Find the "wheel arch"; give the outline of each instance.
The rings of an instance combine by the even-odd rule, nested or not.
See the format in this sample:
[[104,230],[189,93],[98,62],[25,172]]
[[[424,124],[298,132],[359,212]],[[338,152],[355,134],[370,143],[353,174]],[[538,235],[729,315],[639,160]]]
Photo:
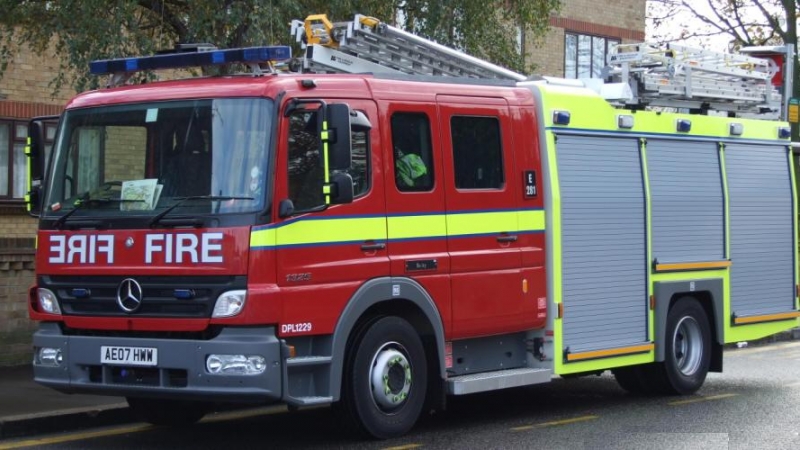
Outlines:
[[665,359],[666,348],[665,350],[667,318],[670,309],[677,300],[684,297],[692,297],[696,299],[708,316],[712,339],[711,360],[711,371],[722,371],[722,347],[724,343],[724,324],[723,320],[724,298],[723,279],[717,278],[715,279],[689,280],[674,282],[654,282],[654,293],[656,298],[655,319],[655,360],[662,363]]
[[445,379],[444,350],[444,329],[440,314],[432,298],[420,284],[409,278],[394,278],[384,277],[370,280],[363,284],[354,294],[345,307],[334,329],[331,367],[330,392],[334,401],[338,401],[340,397],[346,350],[351,336],[363,322],[382,315],[393,315],[404,318],[419,332],[426,348],[430,348],[431,340],[435,341],[436,354],[433,358],[426,350],[426,356],[430,363],[435,362],[438,367],[439,377]]

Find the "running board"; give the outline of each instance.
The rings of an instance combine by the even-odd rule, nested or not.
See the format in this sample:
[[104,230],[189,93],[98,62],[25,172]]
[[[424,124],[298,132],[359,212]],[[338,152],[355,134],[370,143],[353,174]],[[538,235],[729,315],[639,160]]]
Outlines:
[[552,377],[552,369],[521,368],[519,369],[512,369],[453,377],[447,380],[448,393],[452,395],[462,395],[508,388],[544,383],[549,382]]
[[286,402],[291,405],[298,406],[308,406],[325,404],[329,404],[333,402],[333,398],[325,396],[310,396],[306,397],[298,397],[286,399]]

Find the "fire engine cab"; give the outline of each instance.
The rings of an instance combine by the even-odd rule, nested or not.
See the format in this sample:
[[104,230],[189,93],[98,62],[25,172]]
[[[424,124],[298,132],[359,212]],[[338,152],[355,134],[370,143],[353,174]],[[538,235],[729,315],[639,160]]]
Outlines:
[[[280,402],[296,407],[329,403],[361,431],[381,439],[408,432],[425,407],[443,407],[445,397],[548,382],[554,377],[612,371],[625,390],[645,393],[690,394],[700,389],[709,371],[721,371],[723,344],[763,337],[798,326],[797,210],[789,128],[784,120],[790,89],[772,84],[777,68],[772,58],[717,54],[678,47],[620,46],[611,59],[606,82],[525,77],[362,16],[337,25],[314,15],[293,28],[304,49],[295,74],[280,70],[290,55],[288,46],[222,50],[199,46],[169,54],[94,62],[92,73],[111,75],[111,87],[78,95],[65,107],[52,151],[43,147],[43,117],[30,122],[30,210],[40,219],[35,284],[30,291],[30,317],[41,323],[33,338],[35,381],[63,392],[123,396],[141,417],[155,424],[195,423],[218,402],[261,404]],[[250,65],[252,73],[130,85],[123,82],[135,71],[233,64]],[[761,49],[794,60],[791,47]]]

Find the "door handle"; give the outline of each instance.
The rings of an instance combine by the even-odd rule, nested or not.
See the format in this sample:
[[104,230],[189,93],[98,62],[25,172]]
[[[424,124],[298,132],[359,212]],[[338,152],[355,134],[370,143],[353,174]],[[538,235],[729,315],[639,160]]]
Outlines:
[[382,250],[386,248],[386,244],[384,243],[376,243],[372,244],[362,244],[361,246],[361,250],[364,251],[373,251]]
[[496,238],[497,242],[504,243],[508,243],[515,242],[519,239],[517,235],[501,235],[503,236],[499,236]]

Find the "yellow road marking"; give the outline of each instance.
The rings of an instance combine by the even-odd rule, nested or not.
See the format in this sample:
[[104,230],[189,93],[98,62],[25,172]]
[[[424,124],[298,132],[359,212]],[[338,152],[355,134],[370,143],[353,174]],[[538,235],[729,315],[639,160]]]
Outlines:
[[792,343],[775,344],[762,347],[757,347],[737,349],[731,352],[726,352],[726,356],[736,356],[749,355],[749,354],[766,352],[783,350],[789,348],[800,347],[800,342],[790,342]]
[[740,394],[732,393],[722,394],[703,397],[694,398],[683,400],[668,402],[668,405],[672,406],[689,404],[702,402],[723,399],[737,396]]
[[23,448],[44,445],[77,441],[82,440],[139,432],[154,429],[155,427],[151,425],[135,425],[131,426],[106,430],[85,432],[52,437],[32,439],[8,443],[0,443],[0,450],[7,450]]
[[287,412],[287,407],[282,405],[280,406],[276,406],[238,411],[233,411],[220,413],[205,417],[200,423],[209,423],[241,419],[266,415],[270,415]]
[[[0,450],[10,450],[42,445],[70,442],[117,435],[147,431],[155,429],[152,425],[139,424],[135,425],[97,431],[91,431],[74,433],[51,437],[39,438],[7,443],[0,443]],[[252,417],[268,415],[288,412],[285,406],[273,406],[269,407],[239,411],[224,412],[206,417],[200,423],[210,423],[248,418]]]
[[574,418],[555,421],[546,422],[537,424],[530,425],[511,428],[511,431],[524,431],[536,428],[550,427],[554,426],[558,426],[576,423],[598,419],[600,417],[596,415],[588,415]]
[[420,444],[413,443],[411,444],[407,444],[403,445],[384,448],[381,450],[408,450],[418,448],[423,446]]

